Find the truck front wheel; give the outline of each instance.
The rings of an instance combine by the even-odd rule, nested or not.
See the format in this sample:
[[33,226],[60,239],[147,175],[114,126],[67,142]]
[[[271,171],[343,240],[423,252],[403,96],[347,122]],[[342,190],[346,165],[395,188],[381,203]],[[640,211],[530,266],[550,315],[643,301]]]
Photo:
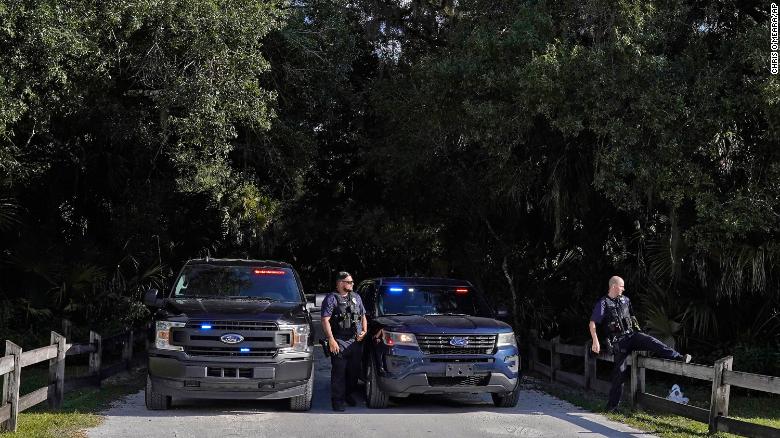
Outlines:
[[309,379],[305,386],[305,391],[302,395],[289,398],[289,406],[290,410],[295,411],[306,411],[310,410],[312,403],[313,390],[314,378],[314,365],[312,362],[312,368]]
[[166,396],[162,394],[155,392],[153,388],[150,376],[147,375],[147,379],[145,393],[145,404],[148,410],[166,410],[170,408],[172,400],[172,396]]

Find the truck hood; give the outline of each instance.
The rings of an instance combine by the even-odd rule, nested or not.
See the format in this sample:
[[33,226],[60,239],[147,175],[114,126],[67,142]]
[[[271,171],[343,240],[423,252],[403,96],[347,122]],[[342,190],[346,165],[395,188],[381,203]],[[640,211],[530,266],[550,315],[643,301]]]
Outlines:
[[464,315],[404,315],[402,316],[383,316],[375,320],[389,330],[416,333],[447,334],[466,334],[473,333],[478,334],[512,332],[511,326],[503,322],[489,318]]
[[296,322],[305,317],[306,311],[303,303],[296,303],[250,300],[193,299],[170,299],[166,301],[165,308],[168,314],[184,317],[188,319],[209,320],[237,320],[270,321],[283,321]]

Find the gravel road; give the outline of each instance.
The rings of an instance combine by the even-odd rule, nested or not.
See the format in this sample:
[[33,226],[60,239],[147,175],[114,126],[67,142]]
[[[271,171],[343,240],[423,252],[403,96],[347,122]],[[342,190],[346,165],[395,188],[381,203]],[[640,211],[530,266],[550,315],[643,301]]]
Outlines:
[[143,391],[120,400],[104,413],[105,421],[99,427],[85,431],[89,438],[118,437],[208,437],[223,438],[246,437],[381,437],[403,438],[424,436],[449,438],[499,436],[531,437],[598,436],[620,437],[651,436],[646,433],[609,420],[601,415],[587,412],[537,390],[525,389],[516,408],[502,409],[494,407],[489,396],[476,395],[412,397],[394,400],[389,408],[381,410],[368,409],[362,404],[338,414],[330,409],[329,389],[330,364],[318,348],[315,376],[315,393],[312,410],[304,413],[287,412],[285,401],[214,401],[174,399],[173,409],[166,411],[149,411],[145,408]]

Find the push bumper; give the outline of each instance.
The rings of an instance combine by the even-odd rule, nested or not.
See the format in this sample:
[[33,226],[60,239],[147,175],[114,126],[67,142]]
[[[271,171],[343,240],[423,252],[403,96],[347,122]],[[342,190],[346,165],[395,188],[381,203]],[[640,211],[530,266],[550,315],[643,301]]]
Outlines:
[[294,358],[272,362],[250,362],[181,360],[175,357],[157,356],[150,356],[148,362],[148,371],[154,391],[164,395],[185,398],[232,399],[283,399],[303,395],[312,372],[313,362],[312,357]]

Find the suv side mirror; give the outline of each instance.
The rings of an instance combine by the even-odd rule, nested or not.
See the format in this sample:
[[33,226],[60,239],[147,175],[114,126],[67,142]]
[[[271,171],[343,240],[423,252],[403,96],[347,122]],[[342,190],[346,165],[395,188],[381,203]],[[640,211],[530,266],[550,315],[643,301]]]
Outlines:
[[159,292],[156,288],[152,288],[145,293],[144,300],[144,304],[150,307],[160,307],[162,303],[161,304],[162,299],[158,298]]
[[498,319],[505,319],[509,316],[509,312],[507,308],[504,306],[498,306],[496,310],[496,315]]

